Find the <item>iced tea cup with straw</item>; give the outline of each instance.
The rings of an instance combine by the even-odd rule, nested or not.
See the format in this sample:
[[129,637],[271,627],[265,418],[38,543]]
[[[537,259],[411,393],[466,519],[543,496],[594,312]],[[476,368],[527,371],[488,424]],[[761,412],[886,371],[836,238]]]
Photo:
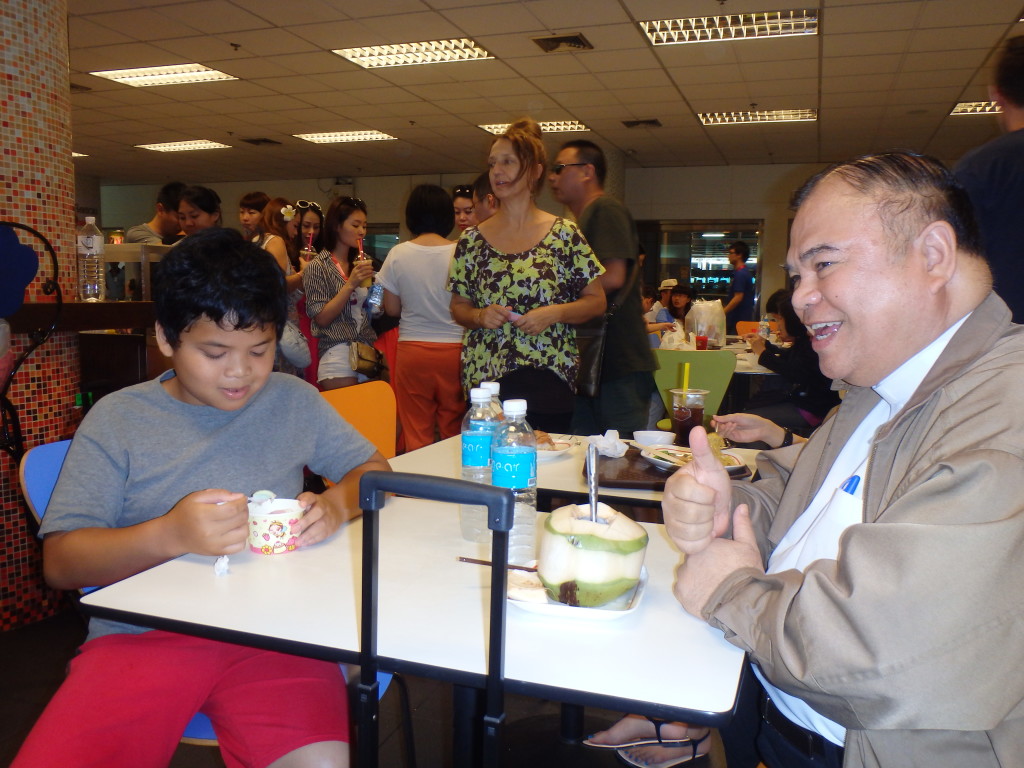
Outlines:
[[703,426],[705,398],[709,391],[702,389],[679,388],[670,390],[672,397],[672,411],[671,416],[672,428],[675,435],[675,444],[680,446],[689,447],[689,435],[692,428],[696,426]]

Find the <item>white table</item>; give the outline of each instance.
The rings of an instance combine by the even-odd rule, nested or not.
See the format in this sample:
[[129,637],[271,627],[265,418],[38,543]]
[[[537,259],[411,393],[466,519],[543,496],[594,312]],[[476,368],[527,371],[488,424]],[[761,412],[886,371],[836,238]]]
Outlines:
[[[681,557],[667,539],[662,526],[649,524],[648,585],[637,610],[614,620],[536,615],[509,604],[505,664],[506,690],[563,701],[715,725],[731,717],[745,654],[725,641],[720,632],[684,612],[671,593],[674,569]],[[229,574],[215,576],[212,557],[185,555],[82,597],[86,612],[131,622],[326,659],[354,662],[358,651],[361,520],[354,520],[325,543],[284,555],[264,556],[247,552],[231,557]],[[486,669],[488,568],[456,561],[459,555],[488,558],[486,547],[461,540],[455,505],[392,497],[381,514],[378,650],[382,669],[414,672],[466,686],[482,687]]]
[[[587,498],[588,491],[583,472],[586,450],[586,443],[580,438],[570,438],[574,444],[569,451],[547,460],[537,461],[538,492],[558,496]],[[452,478],[461,477],[460,437],[456,436],[389,460],[394,471],[419,473]],[[662,491],[604,487],[599,490],[601,501],[660,507]],[[756,469],[755,460],[759,451],[747,449],[729,449],[742,458],[752,472]]]

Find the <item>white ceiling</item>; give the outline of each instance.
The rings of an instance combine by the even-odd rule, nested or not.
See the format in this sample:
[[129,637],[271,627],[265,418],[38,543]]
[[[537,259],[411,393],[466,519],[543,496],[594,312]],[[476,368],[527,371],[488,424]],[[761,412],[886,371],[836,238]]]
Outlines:
[[[790,5],[778,0],[426,0],[69,0],[70,82],[91,90],[73,94],[73,150],[90,155],[76,160],[76,172],[110,183],[159,183],[176,178],[209,182],[402,174],[471,173],[483,168],[489,139],[476,124],[506,122],[526,114],[540,120],[577,119],[592,128],[590,139],[625,152],[627,167],[646,167],[825,162],[869,151],[910,147],[950,161],[998,133],[992,116],[947,116],[955,102],[985,100],[991,60],[1004,38],[1021,33],[1022,0],[808,0]],[[820,9],[821,35],[780,39],[651,47],[635,22],[650,19],[798,8]],[[365,70],[331,53],[332,48],[469,36],[493,54],[494,60]],[[196,61],[240,78],[219,83],[133,88],[89,75],[88,71],[174,64]],[[758,109],[818,108],[816,123],[703,127],[696,112],[746,110],[754,103]],[[291,134],[372,128],[396,136],[398,141],[315,146]],[[576,53],[544,53],[530,38],[578,32],[584,34],[595,50]],[[134,149],[135,144],[210,138],[233,148],[180,154]],[[661,128],[626,128],[621,121],[654,118]],[[281,146],[251,146],[246,138],[270,138]],[[551,145],[579,134],[556,134]]]

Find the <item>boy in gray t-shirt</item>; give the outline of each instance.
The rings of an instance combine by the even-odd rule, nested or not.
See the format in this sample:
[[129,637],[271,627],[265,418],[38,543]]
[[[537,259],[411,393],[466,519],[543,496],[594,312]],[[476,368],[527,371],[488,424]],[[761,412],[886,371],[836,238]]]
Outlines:
[[[247,544],[247,495],[262,489],[302,502],[306,511],[298,527],[300,547],[321,542],[358,513],[358,479],[366,470],[390,468],[382,455],[337,415],[316,390],[295,377],[272,372],[275,348],[287,313],[283,276],[272,257],[231,230],[213,229],[185,239],[162,261],[155,282],[157,344],[175,368],[157,379],[111,394],[97,403],[75,437],[42,525],[45,576],[52,587],[67,589],[106,585],[188,552],[216,556],[237,553]],[[348,766],[348,726],[344,682],[335,664],[95,619],[65,681],[27,739],[13,766],[104,764],[166,765],[188,719],[199,709],[211,717],[227,766]],[[321,495],[301,491],[305,466],[338,483]]]

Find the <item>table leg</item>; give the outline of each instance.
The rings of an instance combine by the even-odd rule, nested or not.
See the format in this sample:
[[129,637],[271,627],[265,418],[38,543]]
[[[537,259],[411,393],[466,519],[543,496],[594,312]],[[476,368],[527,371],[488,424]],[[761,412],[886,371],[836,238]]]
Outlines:
[[456,768],[471,768],[480,764],[481,752],[480,731],[478,727],[483,709],[484,691],[473,687],[455,684],[453,688],[453,763]]
[[561,706],[561,718],[560,737],[564,742],[577,743],[582,740],[584,731],[584,707],[580,705],[564,703]]

